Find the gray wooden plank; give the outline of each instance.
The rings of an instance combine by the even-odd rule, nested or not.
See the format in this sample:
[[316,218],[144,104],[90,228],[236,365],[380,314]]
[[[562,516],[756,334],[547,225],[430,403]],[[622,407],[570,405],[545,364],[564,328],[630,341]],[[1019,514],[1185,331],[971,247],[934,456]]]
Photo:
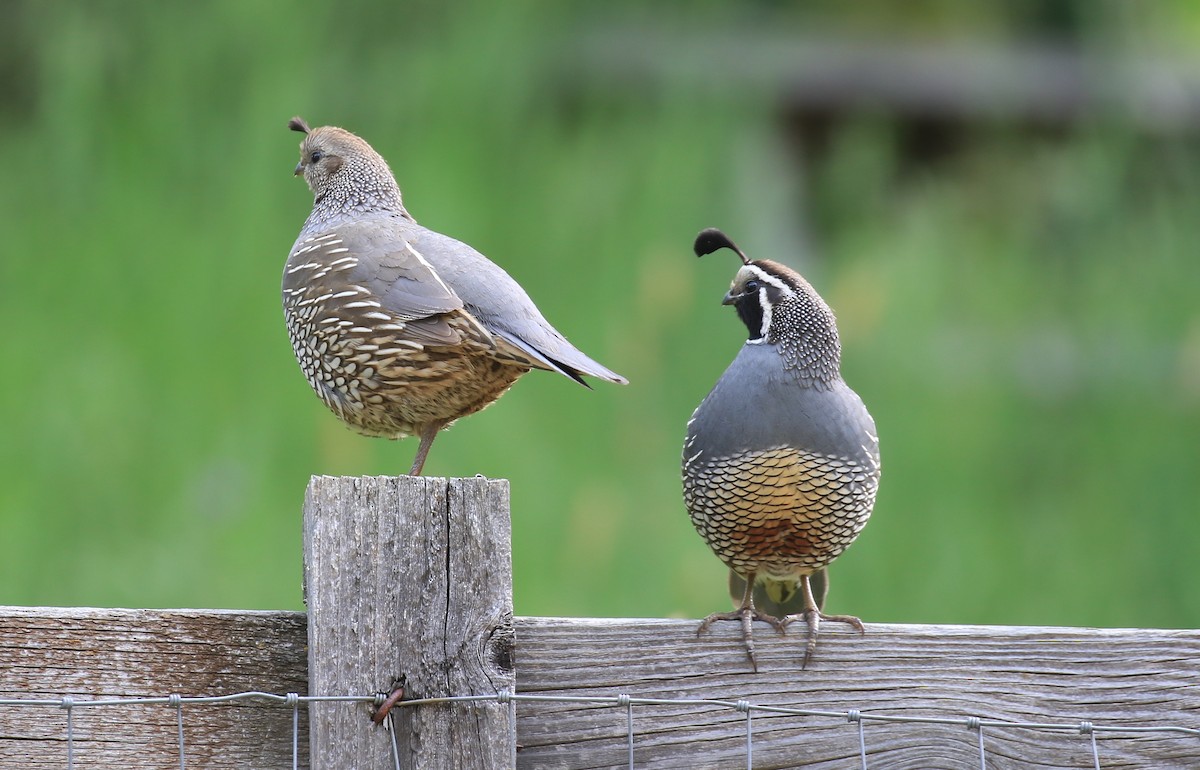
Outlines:
[[[304,613],[183,610],[72,609],[0,607],[0,699],[60,699],[66,695],[78,699],[220,695],[259,689],[280,694],[307,692]],[[291,767],[292,713],[286,708],[258,702],[184,707],[185,756],[191,768]],[[178,768],[177,712],[167,704],[73,709],[74,767]],[[66,712],[58,707],[0,706],[0,768],[66,768]],[[302,711],[300,752],[302,765],[307,766],[307,717]]]
[[[476,478],[401,477],[313,477],[305,503],[306,594],[309,610],[309,672],[313,695],[341,695],[391,691],[393,683],[403,683],[407,699],[495,693],[513,688],[510,529],[507,482]],[[404,768],[512,768],[515,750],[510,707],[493,702],[478,704],[432,705],[397,710],[400,763]],[[371,729],[369,705],[316,711],[311,726],[313,768],[391,768],[393,748],[385,729]]]
[[[760,633],[760,673],[752,674],[746,663],[734,623],[719,623],[706,637],[695,637],[696,620],[516,618],[517,692],[525,695],[637,697],[739,700],[832,712],[939,717],[988,717],[1002,720],[1070,723],[1089,720],[1101,727],[1200,726],[1200,631],[1186,630],[889,625],[869,623],[864,637],[832,625],[823,631],[816,656],[807,670],[799,669],[800,637]],[[209,695],[252,690],[304,693],[305,616],[296,613],[0,608],[0,697]],[[518,768],[602,768],[627,766],[625,709],[613,706],[517,702]],[[744,767],[745,716],[729,709],[695,705],[634,706],[636,768]],[[185,708],[189,767],[290,768],[290,710],[276,705],[244,704]],[[175,766],[175,712],[167,706],[76,708],[76,764],[80,767],[162,768]],[[858,727],[842,718],[754,715],[754,768],[857,768]],[[978,768],[977,733],[958,725],[867,723],[863,728],[871,768]],[[984,732],[989,770],[1025,767],[1092,767],[1090,738],[1075,732],[989,726]],[[0,767],[65,767],[65,718],[60,709],[0,707]],[[1096,739],[1103,769],[1200,767],[1200,737],[1174,734],[1100,733]],[[371,732],[367,706],[350,706],[354,723]],[[300,712],[319,711],[333,706],[314,703]],[[444,706],[442,714],[478,706]]]
[[[737,623],[719,623],[705,637],[695,637],[697,621],[517,618],[518,686],[523,693],[713,699],[845,713],[967,718],[972,716],[1019,722],[1093,723],[1104,726],[1200,726],[1200,631],[892,625],[870,624],[862,636],[840,627],[823,628],[816,655],[806,670],[800,668],[802,636],[797,632],[781,638],[763,625],[756,631],[760,673],[749,671]],[[519,768],[627,768],[625,710],[567,703],[518,703]],[[745,767],[745,716],[733,710],[701,706],[635,706],[635,757],[639,768]],[[859,726],[843,717],[754,716],[754,768],[843,768],[859,766]],[[871,768],[958,768],[979,766],[978,734],[962,726],[865,723],[864,732]],[[1090,737],[1078,733],[991,726],[983,731],[989,768],[1093,766]],[[1102,733],[1097,742],[1103,768],[1200,767],[1200,735]]]

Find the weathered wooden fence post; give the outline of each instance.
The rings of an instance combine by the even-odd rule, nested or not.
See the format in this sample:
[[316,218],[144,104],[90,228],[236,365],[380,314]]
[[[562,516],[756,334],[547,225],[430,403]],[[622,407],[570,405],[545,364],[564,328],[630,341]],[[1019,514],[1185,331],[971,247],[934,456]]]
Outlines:
[[[309,694],[346,695],[389,691],[394,681],[404,683],[405,699],[488,694],[514,689],[510,526],[508,482],[483,478],[379,477],[315,477],[309,482],[304,509],[305,588],[308,611]],[[401,766],[405,768],[510,768],[516,766],[513,715],[509,705],[485,702],[398,707],[396,721]],[[389,731],[371,722],[371,707],[361,704],[319,703],[309,706],[312,770],[367,770],[395,767]]]

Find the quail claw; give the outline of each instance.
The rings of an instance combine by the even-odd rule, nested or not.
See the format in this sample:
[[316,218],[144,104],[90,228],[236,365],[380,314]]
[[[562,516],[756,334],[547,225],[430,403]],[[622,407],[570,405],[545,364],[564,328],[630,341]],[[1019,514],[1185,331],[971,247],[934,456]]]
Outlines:
[[827,615],[815,609],[805,611],[805,612],[787,616],[783,620],[785,625],[804,619],[808,629],[804,655],[802,662],[802,669],[806,668],[808,663],[815,652],[819,627],[821,620],[846,623],[850,625],[860,633],[865,633],[865,627],[859,618],[847,615]]
[[754,647],[752,633],[752,621],[756,619],[766,622],[781,634],[786,634],[786,623],[780,619],[756,609],[753,600],[753,588],[755,581],[754,572],[745,576],[745,587],[742,600],[738,608],[729,612],[711,614],[703,620],[697,630],[698,636],[705,632],[713,622],[720,620],[740,620],[742,625],[744,642],[749,660],[753,671],[758,672],[757,664],[754,654]]
[[804,621],[808,627],[808,631],[802,663],[802,669],[806,668],[816,649],[819,627],[822,620],[845,623],[850,625],[861,634],[865,633],[865,626],[859,618],[847,615],[830,615],[822,612],[813,600],[808,576],[803,576],[801,588],[804,593],[806,607],[803,612],[785,616],[781,622],[785,628],[793,622]]
[[786,634],[785,623],[780,619],[757,610],[751,605],[727,612],[711,614],[702,620],[697,630],[697,636],[703,634],[714,622],[722,620],[741,620],[744,641],[748,658],[754,673],[758,671],[754,650],[752,631],[752,621],[757,620],[766,622],[781,634]]

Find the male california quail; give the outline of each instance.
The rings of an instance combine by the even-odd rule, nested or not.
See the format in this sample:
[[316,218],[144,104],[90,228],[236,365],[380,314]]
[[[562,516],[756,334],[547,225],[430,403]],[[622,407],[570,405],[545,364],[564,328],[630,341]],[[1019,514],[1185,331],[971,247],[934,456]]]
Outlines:
[[305,134],[295,175],[303,175],[314,196],[314,205],[288,257],[282,280],[282,297],[289,336],[301,368],[318,396],[345,424],[365,435],[397,438],[418,434],[420,443],[410,474],[419,475],[436,434],[455,420],[490,405],[531,367],[556,371],[584,385],[583,374],[622,384],[627,380],[585,356],[546,321],[524,290],[503,270],[466,244],[418,225],[404,207],[399,189],[385,160],[359,137],[338,127],[311,128],[297,116],[288,127]]
[[[820,619],[846,622],[862,632],[859,618],[823,614],[813,594],[812,584],[824,585],[824,569],[854,541],[871,514],[881,473],[875,424],[858,395],[847,386],[840,375],[840,345],[833,313],[808,282],[790,268],[769,260],[750,260],[721,230],[705,229],[693,244],[698,257],[726,247],[736,252],[743,261],[722,304],[733,305],[749,332],[749,339],[691,417],[683,452],[683,490],[686,507],[698,532],[735,575],[730,588],[742,588],[736,611],[710,615],[699,625],[700,634],[716,620],[741,620],[749,662],[757,671],[751,632],[751,620],[759,618],[784,633],[787,624],[804,618],[810,628],[803,662],[806,666],[815,648]],[[762,612],[754,603],[756,581],[775,606],[790,606],[798,590],[803,611],[779,617]]]

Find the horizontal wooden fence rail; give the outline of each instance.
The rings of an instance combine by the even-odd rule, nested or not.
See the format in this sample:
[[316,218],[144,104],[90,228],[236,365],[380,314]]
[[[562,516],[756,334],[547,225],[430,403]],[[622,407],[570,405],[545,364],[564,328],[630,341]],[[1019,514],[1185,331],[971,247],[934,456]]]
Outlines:
[[[759,673],[749,671],[737,623],[721,623],[699,638],[694,620],[511,617],[507,544],[507,486],[486,479],[314,479],[307,510],[321,515],[306,524],[308,613],[0,607],[0,768],[65,768],[88,768],[369,768],[416,767],[623,768],[638,768],[1020,768],[1200,768],[1200,631],[867,624],[865,636],[834,626],[823,628],[816,658],[801,671],[802,634],[758,634]],[[375,693],[391,693],[398,682],[411,698],[482,696],[483,701],[397,705],[381,726],[372,721]],[[276,695],[197,704],[190,698],[250,692]],[[362,696],[355,700],[310,702],[288,696]],[[340,520],[352,530],[313,531]]]
[[[866,715],[865,734],[871,767],[902,768],[977,767],[977,737],[964,725],[871,723],[871,714],[1069,724],[1088,721],[1099,728],[1182,726],[1200,729],[1200,632],[1186,631],[869,624],[865,637],[837,629],[823,633],[820,655],[806,671],[798,668],[800,639],[762,635],[760,673],[750,674],[733,623],[697,639],[692,620],[516,618],[516,693],[529,695],[721,700]],[[85,699],[221,695],[251,691],[306,693],[305,617],[303,613],[0,608],[0,699]],[[628,767],[626,708],[566,702],[519,701],[516,705],[517,766],[532,768]],[[279,704],[186,705],[183,720],[189,766],[212,768],[290,768],[292,711]],[[634,707],[636,767],[744,767],[745,718],[732,710],[688,705]],[[176,711],[168,705],[75,707],[75,767],[169,768],[177,750]],[[757,715],[754,720],[754,768],[853,767],[858,753],[858,727],[840,718]],[[0,767],[63,768],[66,756],[64,708],[0,705]],[[1090,741],[1077,732],[1002,728],[985,729],[990,768],[1030,766],[1092,768]],[[1200,735],[1125,732],[1097,733],[1103,768],[1200,766]],[[385,732],[371,723],[368,703],[305,705],[347,714],[362,731]],[[301,720],[301,766],[307,766],[305,719]]]

